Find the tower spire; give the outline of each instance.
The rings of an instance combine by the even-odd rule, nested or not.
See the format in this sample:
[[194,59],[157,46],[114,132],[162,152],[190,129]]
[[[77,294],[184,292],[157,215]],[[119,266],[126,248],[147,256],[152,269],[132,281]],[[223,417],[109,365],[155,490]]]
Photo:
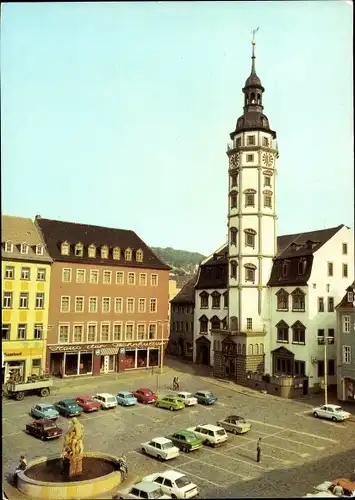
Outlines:
[[259,27],[256,29],[252,30],[252,60],[251,75],[255,75],[256,74],[255,65],[255,47],[256,43],[255,36],[259,29]]

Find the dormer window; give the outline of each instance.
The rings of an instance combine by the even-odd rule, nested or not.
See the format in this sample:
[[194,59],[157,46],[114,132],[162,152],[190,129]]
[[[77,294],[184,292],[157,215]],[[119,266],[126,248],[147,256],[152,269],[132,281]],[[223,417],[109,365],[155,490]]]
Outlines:
[[96,249],[95,245],[91,244],[88,248],[88,257],[91,258],[95,258],[96,256]]
[[132,250],[131,248],[127,248],[125,251],[125,260],[127,261],[131,261],[132,259]]
[[107,247],[106,245],[101,248],[101,258],[104,259],[108,259],[109,250],[108,245]]
[[305,273],[306,267],[306,260],[303,259],[298,262],[298,275],[303,275]]
[[13,252],[13,243],[10,241],[6,241],[5,244],[5,252]]
[[77,243],[75,246],[75,256],[79,257],[83,257],[83,245],[81,243]]
[[37,245],[36,246],[36,255],[43,255],[44,251],[43,245],[39,244]]
[[354,293],[350,291],[350,292],[347,293],[347,302],[352,303],[353,303],[354,299]]
[[284,261],[282,265],[282,275],[283,277],[287,276],[288,272],[289,265],[289,261]]
[[113,250],[113,259],[116,260],[120,260],[121,252],[119,247],[115,247]]
[[28,254],[28,251],[29,247],[27,243],[22,243],[20,248],[20,252],[23,254]]
[[136,256],[136,261],[139,262],[143,262],[143,252],[140,248],[138,251],[137,249]]
[[63,242],[61,245],[61,254],[64,255],[69,255],[70,250],[70,246],[68,242]]

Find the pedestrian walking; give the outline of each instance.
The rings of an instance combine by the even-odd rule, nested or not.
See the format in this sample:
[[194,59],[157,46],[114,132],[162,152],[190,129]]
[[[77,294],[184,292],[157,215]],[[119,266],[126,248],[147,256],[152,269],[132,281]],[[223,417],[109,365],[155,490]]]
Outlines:
[[259,438],[257,442],[257,460],[255,461],[260,462],[261,460],[261,442],[262,438]]

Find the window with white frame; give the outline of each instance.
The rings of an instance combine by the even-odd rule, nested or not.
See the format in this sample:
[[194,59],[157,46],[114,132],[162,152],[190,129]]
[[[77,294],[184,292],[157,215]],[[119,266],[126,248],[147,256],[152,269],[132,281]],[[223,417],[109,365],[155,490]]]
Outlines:
[[157,337],[157,324],[153,324],[155,323],[149,325],[149,340],[155,340]]
[[130,285],[135,285],[135,273],[133,272],[129,272],[127,278],[127,283]]
[[132,323],[126,323],[126,327],[125,338],[126,341],[132,341],[133,339],[134,328],[134,324]]
[[10,309],[12,308],[13,298],[13,292],[4,292],[3,299],[3,309]]
[[99,282],[99,271],[95,270],[90,270],[90,276],[89,281],[90,279],[90,284],[98,284]]
[[76,343],[82,343],[83,341],[83,337],[84,327],[82,324],[78,325],[79,324],[74,324],[73,331],[73,342]]
[[20,340],[25,340],[27,336],[27,324],[20,324],[18,325],[17,334],[17,339]]
[[115,300],[115,313],[122,313],[123,311],[123,298],[119,297],[116,297]]
[[43,324],[41,324],[37,323],[39,324],[34,324],[34,340],[41,340],[43,337]]
[[113,253],[112,251],[113,259],[116,260],[120,260],[121,252],[119,247],[115,247],[114,249],[113,247]]
[[95,258],[96,256],[96,249],[95,245],[93,245],[91,244],[88,248],[88,257],[91,258]]
[[343,333],[350,333],[350,316],[343,316],[342,319]]
[[72,269],[68,268],[63,268],[62,273],[62,281],[65,282],[71,282],[72,278]]
[[69,325],[59,325],[59,343],[68,343],[69,341]]
[[151,274],[151,286],[157,286],[158,284],[158,275],[156,274]]
[[123,340],[122,335],[122,323],[114,323],[113,326],[113,340],[114,342],[118,342]]
[[76,296],[75,299],[75,312],[79,312],[80,313],[84,312],[84,297],[82,296]]
[[97,313],[98,309],[98,297],[89,297],[89,313]]
[[343,346],[343,363],[346,364],[351,364],[351,346]]
[[105,313],[109,313],[111,308],[111,298],[109,297],[103,297],[102,300],[102,312]]
[[108,342],[110,339],[110,323],[101,323],[100,341],[103,342]]
[[23,254],[28,254],[29,247],[27,243],[22,243],[20,247],[20,252]]
[[22,267],[21,270],[21,280],[30,280],[30,268],[26,267]]
[[87,341],[90,342],[96,342],[97,332],[97,324],[95,323],[88,323],[87,326]]
[[129,248],[125,250],[125,260],[127,261],[131,261],[132,259],[132,250]]
[[36,293],[35,304],[35,308],[38,309],[44,309],[45,301],[45,294],[42,292],[38,292]]
[[123,285],[124,283],[124,272],[122,271],[117,271],[116,274],[116,284]]
[[61,296],[61,302],[60,311],[65,313],[66,312],[70,312],[70,296]]
[[264,175],[264,187],[271,187],[271,177],[268,175]]
[[68,242],[63,242],[61,245],[61,254],[64,255],[69,255],[70,251],[70,246]]
[[138,312],[142,313],[146,312],[146,299],[144,298],[139,298],[138,301]]
[[347,302],[352,303],[353,303],[354,299],[354,293],[352,292],[348,292],[347,295]]
[[247,323],[246,327],[247,325],[247,330],[252,330],[252,318],[247,318]]
[[5,242],[5,252],[13,252],[13,243],[9,241]]
[[152,313],[156,313],[157,311],[157,299],[155,298],[151,298],[150,301],[150,312]]
[[103,283],[106,284],[111,284],[112,276],[112,272],[107,270],[104,270],[103,273]]
[[126,303],[126,312],[129,313],[133,313],[134,311],[134,305],[135,299],[133,298],[127,298]]
[[77,269],[76,274],[76,282],[79,283],[85,283],[86,277],[86,270],[84,269]]
[[14,279],[15,275],[15,268],[12,266],[6,266],[5,269],[5,279],[11,280]]
[[104,259],[108,259],[109,250],[107,246],[103,246],[101,249],[101,258]]
[[43,255],[44,251],[44,249],[43,245],[39,244],[37,245],[36,246],[36,255]]
[[140,273],[139,278],[139,284],[142,286],[146,286],[147,284],[147,274],[145,273]]
[[138,324],[137,327],[137,340],[140,341],[144,340],[145,338],[146,325],[144,324]]
[[75,256],[82,257],[83,257],[83,251],[84,249],[82,244],[80,243],[79,243],[75,245]]
[[139,248],[136,252],[136,261],[139,262],[143,262],[143,251],[140,249]]
[[46,279],[46,269],[42,268],[38,268],[37,271],[37,281],[45,281]]
[[29,303],[29,293],[27,292],[22,292],[20,293],[19,304],[19,308],[22,309],[28,309]]

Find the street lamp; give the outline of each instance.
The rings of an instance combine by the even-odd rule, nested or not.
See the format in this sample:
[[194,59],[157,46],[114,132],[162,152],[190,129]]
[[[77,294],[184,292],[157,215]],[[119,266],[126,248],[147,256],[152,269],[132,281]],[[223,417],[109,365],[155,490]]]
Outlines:
[[161,324],[161,344],[160,363],[160,373],[162,376],[163,372],[164,354],[164,324],[169,324],[169,320],[167,319],[163,320],[158,320],[157,323],[160,324]]
[[328,375],[327,356],[327,345],[329,344],[333,344],[334,342],[334,337],[326,336],[328,337],[321,336],[317,337],[318,341],[318,345],[324,345],[324,398],[324,404],[327,405],[328,403]]

